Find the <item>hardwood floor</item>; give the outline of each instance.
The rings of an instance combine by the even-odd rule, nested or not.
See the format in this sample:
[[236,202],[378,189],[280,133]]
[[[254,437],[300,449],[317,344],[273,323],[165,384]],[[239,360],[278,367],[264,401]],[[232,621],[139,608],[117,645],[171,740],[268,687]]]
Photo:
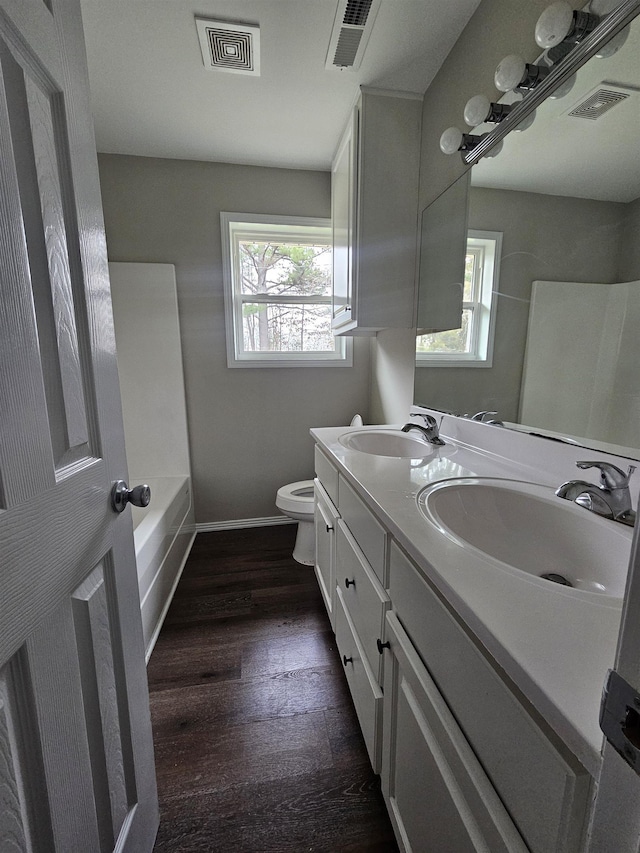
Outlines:
[[161,817],[155,852],[232,853],[393,853],[397,848],[376,777],[371,770],[332,633],[312,568],[299,565],[291,556],[296,527],[287,525],[198,535],[148,667]]

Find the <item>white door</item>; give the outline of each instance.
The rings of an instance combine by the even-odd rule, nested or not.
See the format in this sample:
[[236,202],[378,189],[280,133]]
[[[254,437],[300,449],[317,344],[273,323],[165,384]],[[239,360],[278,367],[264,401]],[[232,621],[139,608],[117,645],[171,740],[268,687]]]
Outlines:
[[95,853],[152,850],[158,820],[152,744],[130,511],[117,515],[110,506],[111,482],[126,475],[106,254],[79,4],[78,0],[0,0],[0,519],[0,850],[46,853]]
[[[640,849],[640,765],[640,707],[630,700],[628,710],[629,742],[623,745],[635,761],[637,772],[626,762],[610,744],[606,742],[591,828],[588,849],[589,853],[637,853]],[[640,519],[636,523],[615,666],[615,671],[640,695]],[[624,711],[619,718],[624,719]]]

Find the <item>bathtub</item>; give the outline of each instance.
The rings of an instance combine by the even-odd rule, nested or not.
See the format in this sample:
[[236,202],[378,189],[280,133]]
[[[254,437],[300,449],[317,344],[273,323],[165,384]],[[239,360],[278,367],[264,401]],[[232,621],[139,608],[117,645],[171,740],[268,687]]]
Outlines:
[[195,528],[189,477],[138,477],[134,481],[147,483],[151,489],[151,504],[145,508],[132,507],[137,570],[146,657],[148,661],[195,537]]

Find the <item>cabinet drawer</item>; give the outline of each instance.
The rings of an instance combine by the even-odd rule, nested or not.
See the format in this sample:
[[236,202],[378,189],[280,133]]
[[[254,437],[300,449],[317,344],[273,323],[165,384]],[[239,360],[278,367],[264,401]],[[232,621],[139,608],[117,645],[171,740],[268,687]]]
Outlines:
[[334,611],[336,580],[335,569],[336,563],[335,548],[338,513],[318,479],[314,483],[315,504],[314,509],[315,533],[315,560],[314,567],[319,586],[329,617],[332,628],[335,627]]
[[380,773],[382,730],[382,692],[370,668],[354,627],[345,609],[341,591],[339,588],[336,595],[335,622],[337,648],[344,666],[349,687],[372,766],[375,773]]
[[384,587],[386,586],[387,576],[386,569],[386,547],[387,533],[364,503],[343,477],[339,475],[338,502],[339,512],[352,533],[370,565]]
[[382,656],[378,650],[377,641],[383,638],[385,615],[390,606],[390,600],[347,527],[339,520],[336,542],[336,582],[341,591],[344,604],[355,627],[371,668],[379,683],[382,681]]
[[384,732],[382,788],[401,849],[407,853],[426,851],[449,851],[459,853],[527,853],[527,849],[505,808],[395,615],[387,614],[387,635],[391,649],[386,654],[384,702]]
[[315,471],[318,479],[321,483],[334,505],[339,506],[338,497],[338,471],[316,445],[314,449]]
[[478,642],[464,629],[445,604],[396,544],[392,543],[390,551],[390,594],[398,619],[407,633],[531,851],[541,853],[577,851],[580,847],[591,782],[588,773],[508,680],[484,652]]

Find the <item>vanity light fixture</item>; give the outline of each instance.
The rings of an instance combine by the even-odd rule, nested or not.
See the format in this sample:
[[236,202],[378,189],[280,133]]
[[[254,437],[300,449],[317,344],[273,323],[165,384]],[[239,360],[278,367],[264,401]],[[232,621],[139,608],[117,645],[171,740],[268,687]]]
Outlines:
[[535,27],[535,40],[538,45],[545,49],[553,48],[563,43],[573,46],[583,40],[593,31],[600,21],[600,16],[591,13],[572,9],[571,5],[565,0],[559,0],[550,5],[540,16]]
[[469,100],[464,109],[464,119],[467,125],[472,127],[476,127],[486,122],[495,123],[501,122],[512,110],[513,106],[509,104],[503,104],[491,102],[485,95],[476,95]]
[[456,153],[458,151],[470,151],[480,142],[483,136],[463,133],[458,127],[450,127],[442,133],[440,140],[440,148],[442,152],[448,155]]
[[[448,155],[454,154],[458,151],[470,151],[484,138],[486,134],[478,135],[466,134],[456,127],[449,127],[442,135],[440,139],[440,147],[442,152]],[[484,156],[488,158],[495,157],[502,149],[504,142],[500,141]]]
[[511,91],[526,92],[532,90],[544,80],[550,72],[549,68],[525,62],[520,56],[514,54],[504,57],[499,64],[494,75],[494,81],[497,89],[505,93]]

